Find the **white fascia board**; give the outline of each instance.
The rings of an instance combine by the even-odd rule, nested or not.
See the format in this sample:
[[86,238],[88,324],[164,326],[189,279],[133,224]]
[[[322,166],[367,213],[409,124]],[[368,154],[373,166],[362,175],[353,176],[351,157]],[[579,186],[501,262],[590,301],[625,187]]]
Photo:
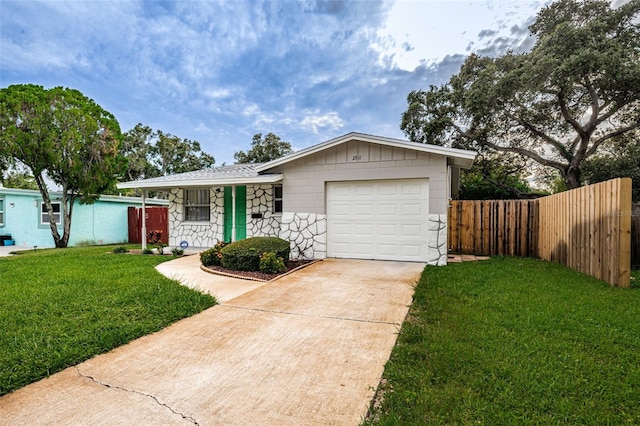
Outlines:
[[134,189],[138,188],[145,189],[162,189],[171,188],[221,186],[248,185],[252,184],[275,183],[279,182],[283,180],[283,174],[269,174],[246,178],[203,179],[179,180],[168,180],[160,182],[154,180],[146,182],[146,180],[126,182],[117,184],[117,188],[122,189]]
[[315,145],[281,158],[268,162],[256,167],[256,172],[262,172],[281,165],[304,157],[352,140],[374,143],[394,147],[413,150],[441,155],[462,160],[463,167],[465,166],[470,167],[478,154],[473,151],[444,147],[436,145],[425,144],[397,139],[357,133],[350,133],[340,137]]

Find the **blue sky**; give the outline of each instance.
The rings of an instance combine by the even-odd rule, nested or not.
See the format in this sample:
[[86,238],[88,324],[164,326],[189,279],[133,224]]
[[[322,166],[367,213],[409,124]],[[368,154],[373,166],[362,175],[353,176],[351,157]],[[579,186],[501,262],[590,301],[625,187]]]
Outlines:
[[409,91],[445,83],[471,51],[496,56],[508,50],[525,51],[534,43],[527,30],[545,0],[303,1],[91,1],[57,1],[1,0],[0,5],[0,87],[29,82],[47,87],[64,86],[79,90],[116,116],[124,132],[139,123],[188,139],[199,141],[205,151],[215,156],[217,164],[233,163],[233,153],[249,148],[253,134],[273,132],[299,149],[354,131],[391,137],[404,137],[399,127]]

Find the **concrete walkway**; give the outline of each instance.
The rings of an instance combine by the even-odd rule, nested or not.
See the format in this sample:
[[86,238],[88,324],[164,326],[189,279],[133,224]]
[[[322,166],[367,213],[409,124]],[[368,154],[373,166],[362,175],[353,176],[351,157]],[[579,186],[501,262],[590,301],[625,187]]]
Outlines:
[[412,298],[413,287],[425,265],[414,263],[365,261],[328,259],[268,284],[226,279],[211,275],[205,278],[187,266],[192,260],[185,257],[182,279],[186,281],[194,274],[192,285],[211,292],[222,300],[221,304],[167,328],[0,398],[0,418],[3,425],[34,424],[74,425],[159,424],[240,425],[252,424],[269,425],[356,425],[363,419]]
[[13,245],[15,246],[0,246],[0,257],[2,257],[11,256],[11,252],[23,251],[30,250],[34,250],[34,248],[33,247],[25,246],[17,246]]

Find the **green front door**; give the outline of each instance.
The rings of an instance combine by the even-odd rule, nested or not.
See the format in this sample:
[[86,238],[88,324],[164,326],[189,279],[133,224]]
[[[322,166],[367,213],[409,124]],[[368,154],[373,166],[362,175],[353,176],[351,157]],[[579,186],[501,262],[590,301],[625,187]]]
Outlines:
[[[235,214],[236,240],[241,240],[246,238],[246,186],[238,186],[234,189],[236,190],[235,199]],[[230,242],[232,238],[233,221],[232,220],[232,187],[228,186],[224,188],[224,241]]]

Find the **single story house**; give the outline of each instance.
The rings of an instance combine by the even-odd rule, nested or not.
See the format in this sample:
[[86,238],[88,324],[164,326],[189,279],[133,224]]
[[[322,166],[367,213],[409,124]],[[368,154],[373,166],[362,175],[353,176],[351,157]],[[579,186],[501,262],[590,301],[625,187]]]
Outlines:
[[[0,187],[0,244],[4,244],[8,240],[14,241],[16,246],[31,247],[55,247],[50,227],[49,216],[39,191]],[[81,204],[76,201],[73,211],[70,235],[69,246],[80,245],[109,244],[126,243],[128,239],[128,206],[141,207],[142,199],[138,197],[110,196],[102,196],[94,204]],[[63,219],[61,201],[61,192],[50,192],[55,218],[59,226],[59,233],[63,234]],[[148,204],[169,206],[168,200],[147,200]]]
[[475,152],[358,133],[351,133],[310,147],[273,161],[261,164],[240,164],[118,184],[118,188],[139,188],[143,190],[160,190],[169,192],[169,245],[176,246],[186,243],[193,247],[210,247],[219,241],[233,241],[255,236],[277,236],[291,242],[291,258],[317,258],[334,257],[427,262],[436,265],[447,264],[447,213],[449,199],[458,188],[460,168],[470,168],[476,156]]

